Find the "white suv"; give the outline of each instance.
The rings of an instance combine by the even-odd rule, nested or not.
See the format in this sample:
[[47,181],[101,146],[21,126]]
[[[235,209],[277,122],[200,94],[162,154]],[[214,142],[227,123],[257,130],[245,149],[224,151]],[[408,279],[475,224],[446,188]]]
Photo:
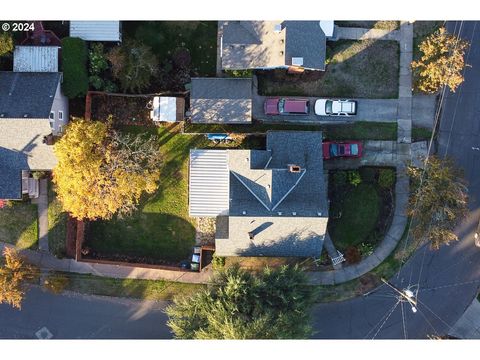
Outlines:
[[357,111],[357,102],[353,100],[341,100],[321,99],[317,99],[314,107],[316,115],[325,116],[351,116],[356,115]]

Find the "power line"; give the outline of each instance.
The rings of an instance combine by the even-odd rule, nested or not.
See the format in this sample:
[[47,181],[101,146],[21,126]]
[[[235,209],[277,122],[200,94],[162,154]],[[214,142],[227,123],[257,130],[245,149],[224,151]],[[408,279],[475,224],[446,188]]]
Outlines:
[[401,300],[398,300],[396,304],[393,307],[388,315],[385,319],[382,324],[379,328],[375,334],[372,338],[372,340],[375,339],[378,334],[395,310],[399,303],[401,303]]

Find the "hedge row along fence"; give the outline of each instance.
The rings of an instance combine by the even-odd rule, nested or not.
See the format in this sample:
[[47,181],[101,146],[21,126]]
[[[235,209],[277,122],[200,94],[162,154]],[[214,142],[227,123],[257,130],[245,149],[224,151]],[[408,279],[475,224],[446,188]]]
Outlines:
[[71,99],[85,96],[88,90],[87,55],[87,47],[85,41],[79,38],[69,37],[62,39],[62,53],[63,91],[66,96]]

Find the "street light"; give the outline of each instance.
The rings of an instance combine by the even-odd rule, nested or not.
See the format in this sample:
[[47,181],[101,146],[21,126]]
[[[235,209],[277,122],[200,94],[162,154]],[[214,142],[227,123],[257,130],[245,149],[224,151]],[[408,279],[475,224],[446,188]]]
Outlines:
[[417,302],[415,298],[414,299],[414,294],[410,289],[406,289],[402,290],[398,288],[383,278],[381,278],[382,281],[400,295],[399,299],[402,300],[402,298],[410,304],[412,312],[415,313],[417,312]]

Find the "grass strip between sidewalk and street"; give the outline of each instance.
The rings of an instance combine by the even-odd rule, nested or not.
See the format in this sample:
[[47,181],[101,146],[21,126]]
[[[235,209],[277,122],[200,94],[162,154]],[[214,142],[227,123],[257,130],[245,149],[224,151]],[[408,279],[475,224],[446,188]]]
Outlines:
[[[162,280],[126,279],[121,279],[97,276],[89,274],[81,274],[65,272],[53,272],[49,274],[47,279],[48,283],[46,287],[54,293],[60,293],[63,291],[69,291],[89,295],[94,295],[129,298],[145,300],[170,300],[175,296],[179,295],[188,296],[205,288],[206,285],[175,282]],[[45,286],[45,282],[41,285]]]

